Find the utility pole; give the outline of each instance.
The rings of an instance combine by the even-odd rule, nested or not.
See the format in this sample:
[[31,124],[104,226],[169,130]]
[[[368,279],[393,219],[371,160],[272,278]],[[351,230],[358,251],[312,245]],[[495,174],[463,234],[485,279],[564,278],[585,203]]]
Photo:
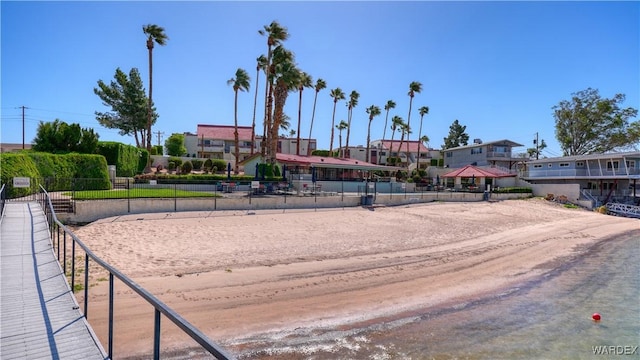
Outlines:
[[24,151],[25,147],[25,109],[29,109],[25,106],[22,106],[18,108],[21,108],[22,110],[22,148]]
[[157,134],[158,142],[158,146],[162,145],[161,144],[161,136],[164,135],[164,132],[157,131],[156,134]]
[[535,133],[536,137],[533,141],[533,142],[536,147],[536,160],[540,159],[539,158],[539,145],[538,132]]

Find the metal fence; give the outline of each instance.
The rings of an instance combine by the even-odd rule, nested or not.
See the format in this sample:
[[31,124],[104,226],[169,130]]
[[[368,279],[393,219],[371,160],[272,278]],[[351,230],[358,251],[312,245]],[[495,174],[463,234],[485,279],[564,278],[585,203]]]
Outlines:
[[[160,352],[161,316],[162,314],[176,325],[185,333],[202,346],[202,348],[218,359],[234,359],[231,355],[165,304],[139,285],[97,256],[71,231],[58,220],[49,194],[43,186],[38,196],[38,200],[45,212],[47,219],[53,247],[58,259],[61,263],[65,274],[67,273],[67,262],[70,265],[71,288],[74,289],[76,282],[75,275],[77,266],[82,266],[76,263],[76,247],[85,253],[83,268],[84,277],[83,281],[84,297],[84,305],[83,314],[86,319],[89,308],[89,298],[88,294],[89,284],[89,264],[90,260],[109,272],[109,286],[108,343],[107,348],[109,358],[113,360],[114,302],[114,284],[116,278],[136,293],[154,307],[154,334],[153,359],[160,359]],[[71,247],[70,258],[67,258],[67,246]]]

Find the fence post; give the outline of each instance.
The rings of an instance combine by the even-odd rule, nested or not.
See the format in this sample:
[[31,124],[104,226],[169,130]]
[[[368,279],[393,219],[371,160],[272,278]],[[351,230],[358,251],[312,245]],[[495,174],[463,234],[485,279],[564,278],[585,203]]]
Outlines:
[[66,230],[63,234],[63,260],[62,258],[63,264],[63,269],[66,277],[66,271],[67,267],[66,262]]
[[174,184],[174,211],[177,211],[177,184]]
[[75,288],[75,246],[76,244],[75,239],[72,238],[72,246],[71,273],[71,289],[73,295]]
[[85,255],[85,269],[84,290],[84,315],[85,319],[87,319],[88,309],[88,299],[89,277],[89,256],[86,252]]
[[128,213],[131,213],[130,204],[130,189],[131,185],[129,181],[131,180],[127,178],[126,180],[127,192],[127,197]]
[[114,297],[114,275],[110,271],[109,276],[109,308],[108,321],[109,325],[108,326],[108,351],[109,359],[113,359],[113,329]]
[[160,315],[161,315],[160,311],[156,308],[155,310],[154,323],[154,358],[155,360],[159,360],[160,358],[160,323],[161,319]]

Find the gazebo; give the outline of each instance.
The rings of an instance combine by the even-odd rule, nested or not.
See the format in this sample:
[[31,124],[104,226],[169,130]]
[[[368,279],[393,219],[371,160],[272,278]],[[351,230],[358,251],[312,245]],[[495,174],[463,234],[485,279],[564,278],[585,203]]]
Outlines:
[[459,190],[463,189],[474,190],[485,190],[487,185],[491,185],[495,186],[493,179],[511,177],[516,177],[516,174],[512,174],[495,168],[480,168],[473,165],[467,165],[461,168],[442,175],[443,178],[448,179],[454,178],[454,184],[453,188]]

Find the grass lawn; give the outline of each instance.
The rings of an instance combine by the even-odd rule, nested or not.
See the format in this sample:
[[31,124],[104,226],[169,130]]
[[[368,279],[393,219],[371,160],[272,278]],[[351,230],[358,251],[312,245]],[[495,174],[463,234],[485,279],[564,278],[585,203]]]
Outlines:
[[220,195],[212,193],[204,192],[180,190],[168,189],[131,189],[130,191],[126,189],[115,189],[113,190],[93,190],[70,192],[64,192],[63,195],[72,196],[76,200],[89,200],[112,199],[141,198],[172,198],[176,197],[180,198],[203,197],[220,197]]

